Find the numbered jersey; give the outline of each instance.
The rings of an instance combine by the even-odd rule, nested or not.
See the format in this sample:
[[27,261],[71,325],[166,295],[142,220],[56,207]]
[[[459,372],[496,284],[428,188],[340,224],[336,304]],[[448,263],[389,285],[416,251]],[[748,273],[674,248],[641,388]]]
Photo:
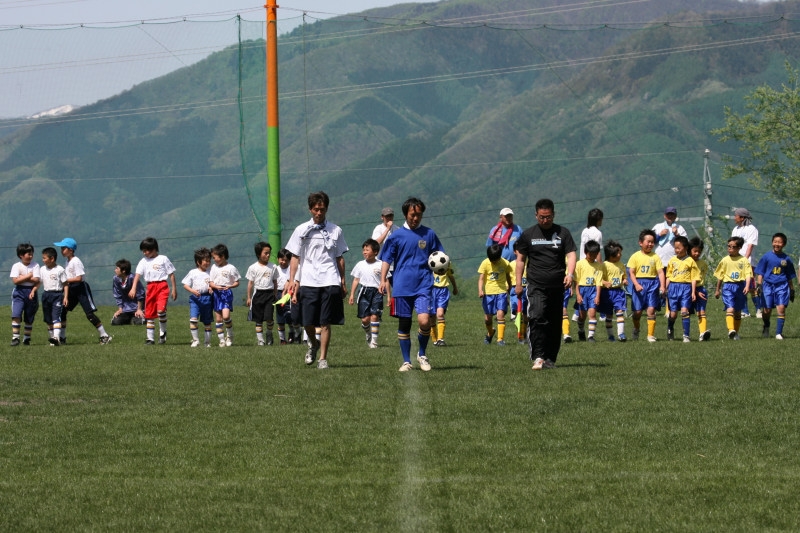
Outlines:
[[631,256],[627,264],[628,269],[637,279],[642,278],[658,278],[659,272],[663,269],[663,265],[659,256],[653,252],[646,254],[642,251],[638,251]]
[[594,262],[590,263],[587,259],[582,259],[576,264],[575,277],[576,284],[581,287],[591,286],[600,287],[603,279],[604,264],[601,262]]
[[727,283],[733,283],[744,282],[748,278],[753,278],[753,272],[748,259],[742,256],[738,256],[734,258],[727,256],[721,260],[716,269],[714,274],[716,278]]
[[612,285],[608,288],[619,289],[623,288],[624,282],[627,276],[626,274],[625,267],[620,261],[616,262],[606,261],[604,264],[604,276],[603,281],[608,281]]

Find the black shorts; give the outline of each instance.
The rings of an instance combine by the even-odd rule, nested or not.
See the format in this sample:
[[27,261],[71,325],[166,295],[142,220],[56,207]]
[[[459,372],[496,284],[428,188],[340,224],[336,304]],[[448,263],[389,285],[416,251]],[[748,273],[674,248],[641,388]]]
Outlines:
[[301,322],[303,326],[344,325],[344,301],[342,295],[342,290],[340,286],[315,287],[301,286],[298,293],[298,301],[300,305],[302,318]]
[[87,316],[96,312],[97,308],[93,300],[91,289],[88,283],[83,282],[69,284],[68,301],[68,305],[62,308],[62,321],[66,318],[67,311],[73,311],[79,303]]
[[374,287],[362,287],[358,294],[357,303],[358,308],[357,317],[359,318],[363,318],[374,315],[381,317],[383,308],[383,294],[379,292],[379,289]]
[[266,319],[266,322],[272,322],[274,314],[274,304],[276,300],[273,290],[270,289],[266,290],[257,290],[252,298],[251,307],[252,320],[258,324],[263,323]]

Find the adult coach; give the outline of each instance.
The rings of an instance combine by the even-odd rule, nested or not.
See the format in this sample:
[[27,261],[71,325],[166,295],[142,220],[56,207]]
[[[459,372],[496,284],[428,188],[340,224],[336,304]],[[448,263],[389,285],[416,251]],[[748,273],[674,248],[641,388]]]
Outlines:
[[[324,191],[308,194],[308,207],[311,214],[311,220],[299,225],[294,231],[285,248],[292,254],[290,265],[289,279],[293,280],[292,303],[300,305],[302,324],[309,338],[309,347],[305,357],[305,363],[311,366],[319,352],[318,369],[328,369],[327,357],[331,334],[330,325],[344,325],[344,298],[347,293],[344,254],[349,251],[340,227],[325,219],[329,205],[329,197]],[[320,327],[320,340],[316,341],[315,330]],[[299,269],[299,283],[296,275]]]
[[527,282],[530,353],[530,358],[534,361],[533,370],[549,369],[555,367],[561,341],[561,326],[564,291],[572,285],[576,263],[576,247],[571,234],[568,229],[554,223],[554,203],[549,199],[541,199],[535,204],[537,224],[525,230],[518,241],[516,260],[516,295],[521,298],[523,288],[522,281],[523,269],[527,268],[525,272]]
[[499,244],[502,248],[502,257],[508,261],[515,261],[514,245],[521,235],[523,231],[520,225],[515,224],[513,218],[515,213],[508,207],[501,209],[499,217],[499,222],[489,233],[486,243],[487,248],[493,244]]
[[[752,223],[752,217],[748,209],[740,207],[734,210],[734,218],[736,226],[732,231],[731,237],[740,237],[744,239],[744,244],[739,254],[747,258],[752,268],[754,268],[754,257],[755,247],[757,246],[759,233],[757,229]],[[756,308],[757,317],[761,319],[761,298],[757,296],[755,291],[752,291],[753,297],[753,302]],[[750,313],[745,303],[745,307],[742,311],[742,317],[749,317]],[[755,288],[755,280],[754,278],[750,289]]]
[[384,207],[381,212],[381,223],[376,226],[373,230],[371,238],[375,240],[382,246],[385,240],[398,228],[394,223],[394,213],[393,209],[389,207]]
[[657,238],[655,252],[659,257],[665,269],[671,258],[675,256],[674,245],[675,237],[679,236],[688,237],[686,230],[681,225],[677,223],[677,209],[672,206],[665,208],[664,215],[664,221],[655,225],[652,229],[656,234]]

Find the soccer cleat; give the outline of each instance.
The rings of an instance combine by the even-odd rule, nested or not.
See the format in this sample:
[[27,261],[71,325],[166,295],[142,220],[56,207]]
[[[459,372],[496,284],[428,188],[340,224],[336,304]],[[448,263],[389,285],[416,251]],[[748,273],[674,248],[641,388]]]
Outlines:
[[620,333],[618,337],[618,340],[621,342],[626,342],[627,340],[627,339],[624,333]]
[[22,342],[23,345],[29,346],[31,342],[31,339],[29,338],[24,338]]
[[741,318],[750,318],[751,316],[749,312],[742,312],[741,314]]
[[419,365],[421,370],[426,372],[431,370],[431,366],[429,362],[427,357],[424,355],[418,354],[417,359]]
[[760,309],[758,309],[756,314],[756,318],[761,319],[763,316],[762,310]]
[[710,330],[706,330],[706,331],[702,333],[700,340],[703,341],[709,341],[711,337],[711,333]]
[[685,335],[683,337],[683,341],[684,343],[688,343],[691,342],[689,336]]
[[402,366],[399,369],[400,372],[408,372],[414,369],[410,362],[404,362]]
[[227,345],[224,339],[220,340],[219,341],[219,347],[221,348],[225,348]]
[[648,336],[647,339],[648,342],[653,343],[657,342],[657,338],[654,336]]
[[274,339],[272,333],[268,333],[266,336],[266,345],[268,346],[272,346],[274,343]]
[[762,329],[762,338],[769,338],[770,336],[770,334],[769,327],[765,325]]
[[318,346],[314,346],[313,344],[309,344],[307,352],[305,356],[305,365],[309,365],[313,364],[316,359],[317,349],[318,351]]
[[200,346],[200,341],[198,340],[193,340],[191,343],[190,347],[195,348]]
[[670,341],[674,340],[674,331],[669,329],[668,328],[667,335],[667,340]]
[[738,332],[737,332],[734,337],[733,340],[737,341],[741,340],[739,335]]
[[533,370],[542,370],[544,366],[545,361],[541,358],[536,358],[533,364],[532,369]]
[[228,337],[225,339],[225,343],[227,347],[233,346],[232,345],[233,343],[232,338]]
[[264,341],[260,340],[257,343],[258,346],[264,346],[267,344]]
[[145,341],[145,345],[155,345],[155,341],[153,340],[148,339]]
[[64,337],[60,337],[59,340],[59,344],[62,345],[66,345],[67,343],[67,339]]
[[589,336],[587,339],[587,341],[592,343],[596,342],[594,336]]
[[104,335],[106,336],[101,336],[99,342],[102,345],[106,345],[110,343],[112,339],[112,337],[108,335]]
[[209,342],[205,343],[205,347],[208,348],[212,347],[211,346],[211,344],[212,343]]
[[729,339],[733,340],[737,334],[738,333],[734,330],[729,330],[728,335]]
[[287,341],[285,340],[281,340],[280,343],[280,345],[286,345],[287,343]]
[[10,345],[13,346],[18,346],[20,343],[20,339],[18,338],[12,338]]
[[506,344],[504,340],[500,340],[495,344],[498,346],[506,346]]
[[546,359],[543,364],[543,368],[546,369],[554,369],[555,367],[555,363],[548,359]]
[[573,341],[572,337],[569,335],[564,335],[563,339],[564,341],[564,343],[572,343]]
[[616,340],[617,339],[613,336],[615,335],[608,335],[608,341],[611,342],[615,342]]
[[578,337],[579,341],[586,341],[586,335],[584,331],[579,331],[578,333]]
[[782,335],[783,334],[776,334],[775,337],[776,340],[782,340],[784,339]]
[[60,343],[58,339],[56,338],[50,338],[49,340],[49,344],[52,346],[60,346]]
[[632,333],[632,340],[636,341],[639,340],[639,336],[640,330],[638,329],[634,329]]
[[158,345],[159,344],[165,344],[166,342],[166,334],[161,334],[159,337]]
[[319,369],[328,369],[329,367],[326,359],[322,359],[320,360],[319,361],[317,367]]
[[369,344],[369,348],[371,349],[375,349],[379,347],[377,343],[378,342],[372,342]]
[[492,339],[493,335],[486,335],[484,339],[484,344],[488,345],[491,344]]

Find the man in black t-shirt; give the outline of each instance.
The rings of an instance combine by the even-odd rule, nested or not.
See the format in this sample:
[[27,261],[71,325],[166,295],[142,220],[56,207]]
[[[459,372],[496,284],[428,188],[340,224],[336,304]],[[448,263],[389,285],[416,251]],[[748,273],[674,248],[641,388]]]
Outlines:
[[541,199],[535,204],[537,224],[525,230],[518,241],[516,257],[516,294],[521,297],[523,269],[527,279],[530,357],[534,361],[533,370],[554,368],[561,342],[561,326],[564,291],[572,285],[576,262],[576,247],[571,234],[567,229],[554,223],[554,203],[548,199]]

